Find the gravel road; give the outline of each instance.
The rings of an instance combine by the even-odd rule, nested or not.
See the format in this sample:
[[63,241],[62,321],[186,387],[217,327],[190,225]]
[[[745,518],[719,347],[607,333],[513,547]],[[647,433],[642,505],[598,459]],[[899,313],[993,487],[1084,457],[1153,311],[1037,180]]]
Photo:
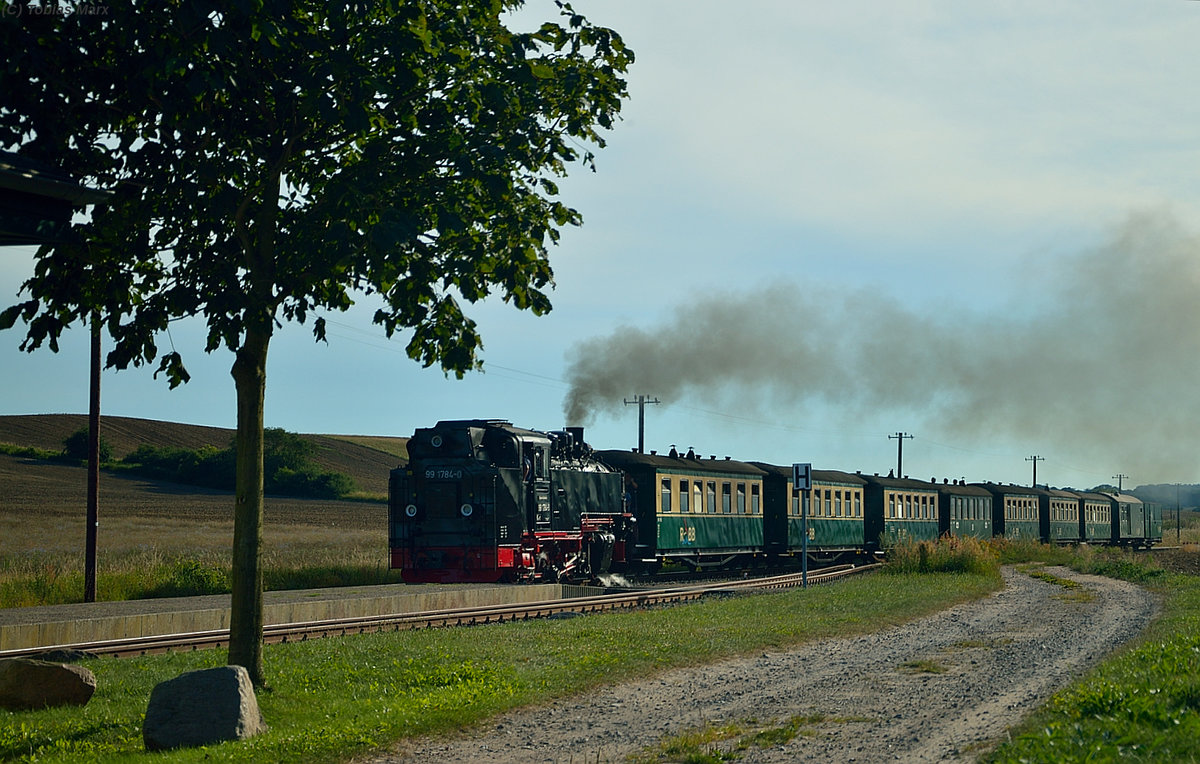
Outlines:
[[1052,567],[1048,572],[1083,584],[1080,589],[1069,589],[1005,568],[1006,587],[995,595],[872,635],[817,642],[791,651],[762,654],[699,668],[678,670],[634,683],[610,687],[577,702],[515,712],[493,720],[454,739],[414,740],[388,755],[373,759],[373,764],[465,762],[617,762],[688,730],[732,722],[741,727],[743,740],[757,729],[777,729],[799,720],[801,733],[788,741],[752,746],[741,752],[741,762],[846,761],[971,761],[1049,696],[1148,625],[1158,609],[1152,594],[1128,583]]

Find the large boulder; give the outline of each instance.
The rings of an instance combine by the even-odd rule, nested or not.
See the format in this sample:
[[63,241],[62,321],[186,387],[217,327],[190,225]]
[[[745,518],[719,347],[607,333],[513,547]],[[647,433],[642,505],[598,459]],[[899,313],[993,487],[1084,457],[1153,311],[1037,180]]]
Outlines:
[[248,673],[239,665],[190,672],[156,685],[152,691],[143,726],[144,747],[149,751],[198,746],[249,738],[266,730]]
[[67,705],[83,706],[87,704],[96,689],[96,680],[94,674],[84,667],[31,659],[13,658],[0,660],[0,707],[12,710],[28,710]]

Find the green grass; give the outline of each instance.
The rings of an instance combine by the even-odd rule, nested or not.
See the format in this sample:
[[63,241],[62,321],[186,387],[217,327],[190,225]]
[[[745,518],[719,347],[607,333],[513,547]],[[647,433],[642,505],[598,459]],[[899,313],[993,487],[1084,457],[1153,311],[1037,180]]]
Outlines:
[[661,764],[677,762],[681,764],[715,764],[742,759],[749,752],[757,748],[770,748],[785,745],[797,737],[810,737],[820,734],[816,727],[823,725],[873,721],[862,717],[833,717],[822,714],[797,714],[778,720],[765,721],[750,719],[707,725],[670,736],[629,757],[630,764]]
[[899,669],[902,673],[915,674],[940,674],[945,673],[949,670],[945,665],[937,661],[929,659],[916,659],[907,661],[900,665]]
[[55,460],[63,458],[61,451],[54,451],[32,447],[0,442],[0,454],[26,458],[31,458],[43,460]]
[[987,575],[998,575],[999,565],[997,554],[990,543],[969,537],[944,537],[934,542],[905,540],[887,549],[887,572],[898,573],[960,572]]
[[265,661],[269,687],[258,694],[269,732],[248,742],[154,755],[141,753],[140,724],[153,685],[189,670],[223,664],[223,651],[86,662],[98,678],[98,691],[86,708],[0,714],[0,760],[39,761],[119,760],[179,761],[341,761],[412,735],[455,730],[511,708],[585,693],[597,684],[640,678],[671,667],[702,664],[726,656],[787,647],[818,638],[878,630],[990,592],[1001,586],[998,577],[965,574],[864,576],[831,585],[774,594],[706,601],[691,605],[580,618],[362,636],[265,647]]

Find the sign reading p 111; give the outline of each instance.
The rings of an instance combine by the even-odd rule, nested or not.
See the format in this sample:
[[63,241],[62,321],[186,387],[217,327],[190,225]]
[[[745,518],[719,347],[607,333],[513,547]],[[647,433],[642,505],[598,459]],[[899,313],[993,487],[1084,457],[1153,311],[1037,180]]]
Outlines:
[[811,463],[793,463],[793,489],[798,491],[801,490],[811,490],[811,478],[812,474]]

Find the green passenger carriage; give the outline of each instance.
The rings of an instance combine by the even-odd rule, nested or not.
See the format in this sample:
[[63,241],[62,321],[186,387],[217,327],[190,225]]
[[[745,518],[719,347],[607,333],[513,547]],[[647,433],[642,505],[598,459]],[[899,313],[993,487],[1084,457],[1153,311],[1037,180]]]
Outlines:
[[1041,510],[1041,496],[1043,492],[1038,489],[1020,486],[987,483],[979,485],[993,494],[993,531],[995,536],[1010,539],[1030,540],[1037,542],[1044,540],[1048,532],[1048,516],[1044,527]]
[[1093,492],[1081,492],[1080,523],[1081,538],[1084,543],[1095,544],[1106,544],[1111,542],[1112,536],[1112,506],[1111,497],[1104,494]]
[[967,485],[956,480],[952,483],[944,483],[938,487],[939,501],[939,530],[941,535],[950,535],[960,537],[970,537],[988,540],[992,538],[992,494],[977,485]]
[[638,530],[634,558],[651,567],[660,562],[678,562],[694,569],[717,567],[764,554],[763,519],[763,470],[751,464],[730,459],[698,458],[672,453],[665,456],[652,452],[648,454],[626,451],[600,451],[597,455],[606,464],[625,473],[627,510],[638,520]]
[[1113,511],[1112,520],[1112,535],[1111,540],[1112,544],[1137,546],[1145,543],[1146,538],[1147,522],[1145,506],[1141,500],[1130,494],[1118,493],[1110,496]]
[[792,468],[759,462],[752,463],[764,471],[764,535],[766,552],[772,555],[800,555],[803,545],[803,511],[807,512],[808,548],[810,555],[832,560],[860,557],[866,541],[864,495],[866,481],[861,475],[833,470],[813,470],[811,474],[811,490],[797,492],[793,483]]
[[1048,543],[1057,544],[1076,544],[1082,540],[1082,525],[1080,519],[1080,513],[1082,500],[1080,494],[1073,491],[1052,488],[1043,492],[1040,497],[1043,505],[1039,510],[1048,517]]
[[1149,547],[1156,543],[1161,543],[1163,536],[1163,508],[1161,504],[1154,502],[1144,502],[1145,512],[1145,545]]
[[938,510],[939,491],[936,484],[908,478],[883,477],[876,476],[863,476],[866,482],[864,491],[865,543],[869,549],[876,550],[907,541],[936,540],[940,534]]

